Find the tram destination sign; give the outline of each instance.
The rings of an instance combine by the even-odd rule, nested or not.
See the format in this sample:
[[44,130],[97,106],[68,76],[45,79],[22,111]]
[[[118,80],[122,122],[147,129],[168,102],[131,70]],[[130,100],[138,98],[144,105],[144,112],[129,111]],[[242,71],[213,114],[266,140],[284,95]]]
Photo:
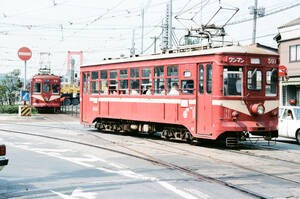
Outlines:
[[25,61],[29,60],[32,56],[32,52],[29,48],[25,47],[23,47],[19,49],[18,52],[18,56],[21,60]]

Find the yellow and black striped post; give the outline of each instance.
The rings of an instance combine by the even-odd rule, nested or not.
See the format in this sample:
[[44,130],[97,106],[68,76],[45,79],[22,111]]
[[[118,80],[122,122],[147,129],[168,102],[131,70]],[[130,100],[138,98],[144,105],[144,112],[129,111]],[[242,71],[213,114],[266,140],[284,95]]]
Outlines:
[[31,116],[31,107],[29,106],[21,106],[20,110],[21,116]]

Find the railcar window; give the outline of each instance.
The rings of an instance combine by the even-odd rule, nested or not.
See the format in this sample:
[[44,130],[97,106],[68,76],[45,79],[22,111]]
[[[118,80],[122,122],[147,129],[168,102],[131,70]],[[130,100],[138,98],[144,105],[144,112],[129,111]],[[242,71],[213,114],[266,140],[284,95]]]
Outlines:
[[120,85],[119,90],[119,94],[124,95],[128,95],[128,80],[120,80],[120,82],[119,87]]
[[266,85],[265,90],[266,96],[277,96],[277,88],[278,78],[278,74],[277,70],[273,69],[272,71],[266,71]]
[[83,92],[85,95],[86,91],[86,73],[83,73]]
[[124,69],[120,70],[120,78],[128,78],[128,70],[127,69]]
[[117,70],[111,70],[110,73],[110,79],[117,79],[117,73],[118,75]]
[[241,72],[228,71],[224,71],[223,76],[223,95],[226,96],[241,96],[242,94],[242,79],[243,73]]
[[141,86],[142,94],[145,95],[152,95],[152,79],[142,79],[141,82]]
[[87,94],[91,93],[90,92],[90,73],[87,73]]
[[133,78],[139,78],[139,68],[134,68],[130,69],[130,77]]
[[178,66],[168,66],[167,69],[167,76],[178,76]]
[[250,90],[261,90],[262,88],[262,72],[259,70],[255,69],[253,70],[248,70],[247,75],[247,88]]
[[184,94],[193,94],[194,92],[194,80],[182,80],[181,83],[181,93]]
[[103,95],[108,95],[108,81],[107,80],[103,80],[101,81],[100,82],[100,94]]
[[159,79],[154,79],[154,94],[157,95],[165,95],[165,82],[163,78],[157,78]]
[[105,70],[103,71],[101,71],[100,74],[100,78],[103,79],[107,79],[108,75],[107,71]]
[[212,66],[211,64],[207,64],[206,69],[206,91],[209,95],[212,91]]
[[146,78],[145,77],[151,78],[151,68],[143,68],[141,69],[142,71],[142,78]]
[[91,84],[91,93],[94,94],[98,94],[99,92],[99,82],[97,81],[92,81]]
[[41,93],[41,83],[34,83],[34,93]]
[[139,79],[131,79],[130,82],[130,95],[140,95],[139,83]]
[[98,80],[99,76],[98,78],[98,71],[94,71],[93,73],[92,71],[92,80]]
[[52,87],[52,93],[55,94],[59,94],[59,85],[57,84],[53,84]]
[[49,83],[44,83],[43,86],[43,92],[45,93],[49,93],[51,88]]
[[154,77],[164,77],[164,66],[156,66],[158,67],[154,67]]
[[179,95],[179,82],[178,78],[168,78],[167,81],[167,95]]
[[204,93],[204,67],[205,66],[201,65],[199,67],[199,93],[202,94]]
[[117,95],[118,85],[118,81],[116,80],[110,80],[109,83],[109,94],[112,95]]

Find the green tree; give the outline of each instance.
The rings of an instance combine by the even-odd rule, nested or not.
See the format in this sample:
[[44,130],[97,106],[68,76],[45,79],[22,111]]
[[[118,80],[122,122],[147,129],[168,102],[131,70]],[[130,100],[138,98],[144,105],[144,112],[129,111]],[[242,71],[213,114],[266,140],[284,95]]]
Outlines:
[[7,104],[12,105],[16,103],[19,97],[19,95],[22,83],[21,83],[19,75],[20,75],[20,70],[13,70],[13,71],[5,75],[5,78],[1,81],[0,92],[0,102],[3,106],[3,104]]

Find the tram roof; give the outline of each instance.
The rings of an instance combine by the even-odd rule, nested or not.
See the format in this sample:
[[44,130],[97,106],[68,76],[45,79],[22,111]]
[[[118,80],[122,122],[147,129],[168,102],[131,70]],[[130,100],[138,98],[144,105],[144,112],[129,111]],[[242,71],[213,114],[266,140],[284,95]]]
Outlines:
[[279,54],[275,52],[266,48],[260,47],[256,45],[240,46],[234,45],[236,46],[229,46],[217,48],[213,48],[202,50],[191,51],[187,52],[183,52],[169,53],[164,54],[144,55],[135,57],[123,58],[110,59],[108,60],[103,60],[98,63],[83,65],[80,67],[84,67],[100,65],[106,65],[111,64],[122,63],[135,62],[152,60],[165,59],[173,58],[188,57],[203,55],[222,54],[233,54],[237,53],[244,54],[254,54],[271,55],[275,56]]
[[61,78],[59,76],[47,74],[37,74],[32,77],[33,78]]

